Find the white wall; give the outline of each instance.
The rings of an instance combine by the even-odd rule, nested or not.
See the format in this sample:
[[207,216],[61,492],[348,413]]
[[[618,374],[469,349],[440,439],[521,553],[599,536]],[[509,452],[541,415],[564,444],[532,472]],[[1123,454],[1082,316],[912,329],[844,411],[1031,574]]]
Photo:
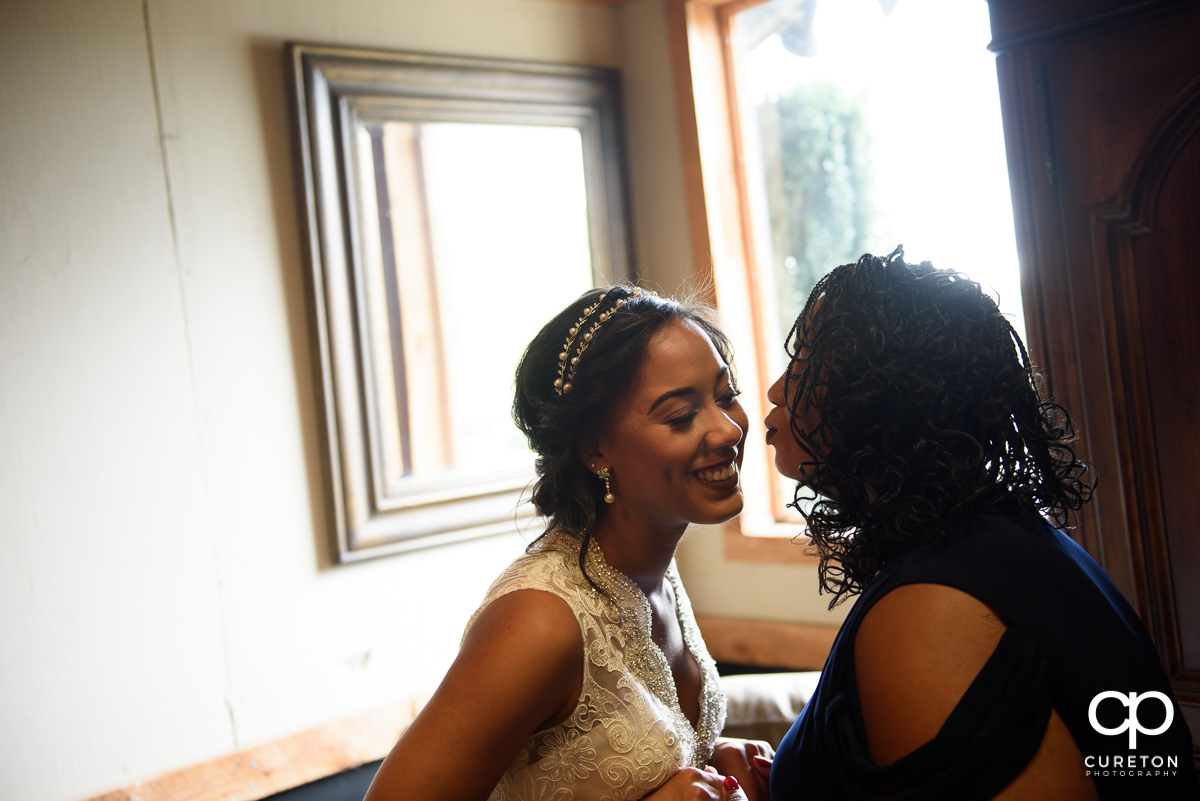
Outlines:
[[[620,66],[624,70],[636,257],[650,279],[670,290],[687,275],[688,235],[661,0],[638,0],[622,8],[529,0],[0,0],[0,539],[0,799],[56,801],[92,794],[430,689],[453,656],[462,626],[490,579],[524,544],[516,534],[342,567],[331,566],[319,464],[318,427],[281,45],[292,39],[443,53]],[[691,591],[700,612],[787,617],[791,595],[751,594],[706,578],[723,570],[714,536],[686,562],[705,591]],[[783,585],[816,581],[786,568]]]

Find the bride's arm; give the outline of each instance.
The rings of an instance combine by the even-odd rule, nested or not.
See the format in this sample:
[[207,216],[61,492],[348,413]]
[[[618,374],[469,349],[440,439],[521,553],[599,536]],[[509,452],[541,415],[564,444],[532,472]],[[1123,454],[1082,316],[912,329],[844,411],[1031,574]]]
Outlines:
[[381,766],[363,801],[388,801],[392,799],[438,799],[448,801],[480,801],[486,799],[526,740],[539,727],[566,719],[576,704],[582,681],[583,657],[582,637],[573,613],[561,599],[543,591],[523,590],[508,594],[491,603],[472,624],[459,653],[431,700],[409,727]]

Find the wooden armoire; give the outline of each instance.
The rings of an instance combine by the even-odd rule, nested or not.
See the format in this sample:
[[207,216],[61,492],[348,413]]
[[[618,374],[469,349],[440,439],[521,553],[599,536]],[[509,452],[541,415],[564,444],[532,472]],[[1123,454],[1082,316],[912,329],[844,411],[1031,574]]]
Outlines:
[[1056,400],[1071,410],[1079,430],[1076,452],[1093,466],[1098,483],[1094,500],[1080,516],[1077,537],[1110,574],[1136,608],[1155,639],[1196,742],[1200,743],[1200,0],[988,0],[999,79],[1030,346]]

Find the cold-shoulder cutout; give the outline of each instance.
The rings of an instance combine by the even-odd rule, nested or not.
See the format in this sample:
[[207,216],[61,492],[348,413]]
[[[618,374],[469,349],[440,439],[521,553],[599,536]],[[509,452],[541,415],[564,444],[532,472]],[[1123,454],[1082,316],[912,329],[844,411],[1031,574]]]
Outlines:
[[[938,737],[953,737],[955,711],[962,705],[961,719],[973,705],[967,694],[982,675],[981,685],[989,682],[984,667],[1005,663],[1011,644],[1022,639],[1015,632],[1006,638],[1007,626],[992,608],[970,594],[945,585],[921,583],[902,585],[883,596],[865,616],[856,636],[855,657],[860,706],[872,759],[879,765],[890,765]],[[1037,798],[1086,801],[1097,798],[1095,786],[1087,777],[1081,753],[1059,715],[1051,709],[1042,737],[1029,740],[1026,748],[1039,743],[1031,760],[1016,778],[994,798],[999,799]]]
[[[1020,798],[1099,799],[1200,797],[1191,763],[1192,743],[1183,715],[1153,745],[1158,753],[1178,755],[1180,770],[1155,777],[1117,775],[1119,771],[1086,772],[1083,755],[1111,753],[1113,739],[1095,731],[1088,718],[1089,702],[1101,691],[1127,686],[1174,695],[1151,638],[1113,583],[1078,544],[1040,518],[1009,507],[965,515],[950,527],[941,541],[896,555],[865,587],[840,628],[812,697],[778,748],[770,779],[774,798],[842,798],[860,801],[977,801]],[[906,730],[907,740],[888,744],[875,717],[888,714],[890,704],[931,716]],[[921,710],[931,695],[941,699],[937,713]],[[914,746],[942,720],[932,738]]]
[[856,635],[854,650],[858,695],[872,759],[879,765],[889,765],[934,738],[994,651],[1007,627],[991,608],[966,592],[944,585],[922,583],[899,586],[878,600],[865,616]]

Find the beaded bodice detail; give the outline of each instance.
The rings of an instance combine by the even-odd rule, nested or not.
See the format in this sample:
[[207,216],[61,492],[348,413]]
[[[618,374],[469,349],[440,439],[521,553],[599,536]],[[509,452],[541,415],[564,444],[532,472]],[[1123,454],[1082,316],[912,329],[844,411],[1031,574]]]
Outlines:
[[560,724],[537,732],[527,741],[491,795],[488,801],[622,801],[643,798],[685,766],[704,767],[725,721],[725,699],[715,667],[696,626],[689,601],[672,562],[666,577],[674,593],[677,617],[685,644],[701,668],[699,715],[694,728],[680,707],[673,674],[661,648],[651,638],[651,611],[647,598],[628,577],[608,565],[594,540],[586,556],[587,573],[605,592],[601,593],[586,580],[578,564],[580,540],[564,532],[544,536],[533,552],[516,560],[493,584],[471,622],[494,600],[518,589],[538,589],[561,597],[575,614],[583,637],[584,667],[580,696],[570,716]]

